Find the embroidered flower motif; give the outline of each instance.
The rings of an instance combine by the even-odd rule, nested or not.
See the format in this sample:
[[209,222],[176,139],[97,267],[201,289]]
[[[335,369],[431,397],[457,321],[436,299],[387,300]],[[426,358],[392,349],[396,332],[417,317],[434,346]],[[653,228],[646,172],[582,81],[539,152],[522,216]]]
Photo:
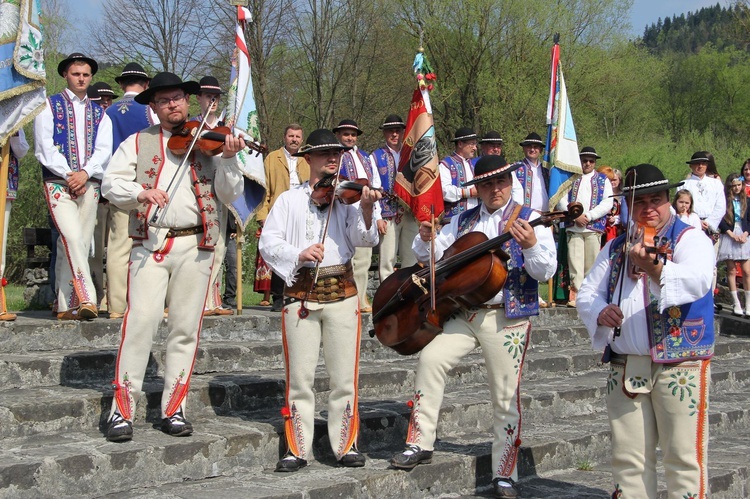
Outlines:
[[670,335],[673,337],[679,337],[681,334],[681,330],[679,327],[675,326],[671,326],[669,330]]
[[512,354],[514,359],[523,353],[524,344],[525,330],[523,331],[514,331],[509,333],[505,335],[506,340],[503,346],[507,347],[508,353]]
[[609,376],[607,380],[607,393],[608,395],[614,391],[618,384],[618,381],[620,374],[618,370],[610,368],[610,372]]
[[672,390],[672,395],[676,396],[679,391],[679,395],[680,401],[683,401],[686,393],[692,398],[692,389],[697,387],[693,381],[696,377],[685,371],[678,371],[670,375],[671,380],[667,388]]
[[615,489],[612,495],[612,499],[621,499],[623,495],[623,491],[619,484],[620,483],[616,484],[615,485]]
[[152,163],[155,165],[159,164],[161,162],[161,158],[157,155],[154,155],[152,159]]
[[647,379],[644,378],[640,376],[636,376],[629,378],[629,380],[631,384],[634,388],[640,388],[646,385]]
[[681,312],[680,308],[675,306],[676,307],[671,307],[669,310],[669,316],[674,319],[676,319],[680,317],[681,316]]
[[154,168],[150,168],[150,169],[145,171],[146,175],[147,175],[151,178],[155,177],[157,172],[156,171]]
[[697,493],[693,493],[689,492],[687,494],[683,495],[683,499],[696,499],[699,497]]

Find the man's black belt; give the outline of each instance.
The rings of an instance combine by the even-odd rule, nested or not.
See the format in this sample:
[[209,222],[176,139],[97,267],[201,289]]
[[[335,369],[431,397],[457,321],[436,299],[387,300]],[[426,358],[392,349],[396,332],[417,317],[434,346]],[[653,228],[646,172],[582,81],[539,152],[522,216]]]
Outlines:
[[169,229],[166,236],[168,238],[187,236],[198,234],[204,232],[203,226],[202,225],[198,226],[180,229]]

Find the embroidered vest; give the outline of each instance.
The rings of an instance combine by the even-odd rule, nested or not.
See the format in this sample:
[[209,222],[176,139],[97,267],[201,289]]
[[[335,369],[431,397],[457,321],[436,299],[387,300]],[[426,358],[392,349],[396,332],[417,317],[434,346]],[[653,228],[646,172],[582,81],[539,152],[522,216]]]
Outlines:
[[[590,178],[591,186],[591,197],[588,209],[589,211],[601,203],[604,197],[604,189],[607,176],[601,173],[596,173]],[[586,228],[596,232],[602,233],[605,229],[607,217],[604,216],[596,220],[587,224]],[[577,177],[574,181],[572,186],[568,194],[568,201],[572,202],[577,200],[579,189],[582,181],[582,177]],[[565,227],[571,227],[574,223],[567,223]]]
[[[50,107],[52,111],[54,128],[53,133],[53,140],[54,144],[66,159],[70,169],[74,172],[81,171],[88,160],[92,156],[95,147],[99,124],[105,111],[98,105],[87,100],[85,108],[85,151],[78,151],[77,132],[75,124],[75,114],[73,105],[66,93],[62,92],[48,97]],[[57,179],[61,178],[42,165],[42,171],[43,179]]]
[[368,181],[372,183],[373,174],[372,167],[370,163],[368,155],[358,148],[357,148],[356,152],[350,151],[345,152],[341,157],[340,175],[346,179],[353,180],[359,178],[355,162],[352,155],[356,153],[365,171]]
[[18,159],[15,155],[11,153],[10,156],[8,171],[8,181],[6,199],[12,201],[16,199],[17,195],[19,179],[19,163]]
[[[678,306],[669,307],[663,314],[659,312],[658,299],[649,292],[649,302],[646,309],[650,348],[652,360],[657,363],[673,363],[687,360],[706,359],[713,357],[714,339],[714,317],[713,294],[710,290],[705,296],[694,302]],[[625,238],[628,234],[622,234],[615,239],[609,249],[610,271],[607,301],[610,302],[615,294],[617,282],[623,267]],[[658,235],[660,237],[668,237],[669,247],[673,250],[683,234],[693,228],[672,215],[671,219]],[[647,275],[641,278],[648,280]]]
[[[395,162],[395,158],[388,148],[384,147],[376,150],[372,153],[375,158],[375,165],[381,181],[381,185],[385,192],[393,193],[394,184],[398,166]],[[396,198],[384,198],[380,200],[381,210],[381,215],[383,219],[395,217],[399,211],[399,204]]]
[[[219,237],[220,228],[219,213],[213,185],[216,167],[215,159],[196,152],[189,166],[192,183],[204,230],[202,239],[198,247],[204,249],[213,249]],[[137,161],[135,182],[140,183],[144,189],[150,189],[157,185],[166,156],[160,125],[155,125],[138,133],[136,141],[137,153]],[[130,211],[129,236],[135,240],[147,239],[148,219],[151,205],[142,204],[136,209]]]
[[[531,207],[532,201],[532,187],[534,182],[540,181],[540,179],[535,179],[533,175],[532,176],[534,166],[526,159],[518,162],[522,164],[515,172],[517,178],[523,188],[524,198],[524,206]],[[547,170],[543,167],[541,167],[542,175],[542,180],[544,183],[546,189],[548,189],[549,179]]]
[[[467,179],[462,157],[455,153],[444,158],[440,163],[447,167],[451,176],[451,184],[460,188]],[[445,211],[444,220],[447,224],[453,216],[459,215],[467,210],[467,199],[462,199],[456,202],[444,202],[444,209]]]
[[131,135],[151,126],[155,124],[153,120],[148,106],[135,102],[133,94],[121,98],[114,102],[106,111],[112,122],[113,136],[113,154],[122,142]]
[[[524,260],[521,246],[513,238],[503,243],[502,248],[510,257],[507,263],[507,276],[503,290],[506,318],[514,318],[527,317],[539,314],[538,287],[538,282],[529,275],[524,269]],[[480,218],[481,203],[480,205],[459,215],[458,228],[456,238],[460,237],[473,230]],[[517,205],[511,200],[504,210],[501,223],[503,231],[507,222]],[[518,216],[527,221],[534,211],[527,207],[522,207]]]

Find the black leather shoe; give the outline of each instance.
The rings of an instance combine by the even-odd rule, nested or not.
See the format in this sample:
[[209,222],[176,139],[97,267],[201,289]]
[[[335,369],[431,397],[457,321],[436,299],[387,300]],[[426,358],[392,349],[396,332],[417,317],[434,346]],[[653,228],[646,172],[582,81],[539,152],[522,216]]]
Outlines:
[[516,489],[514,481],[511,478],[495,477],[492,482],[494,497],[499,498],[516,498],[520,497],[517,489]]
[[106,439],[111,442],[123,442],[132,440],[133,434],[132,424],[130,421],[126,420],[116,411],[108,422],[107,426]]
[[391,459],[390,463],[392,467],[400,469],[411,470],[419,464],[429,464],[433,455],[433,451],[422,450],[419,446],[413,445],[408,445],[403,452],[395,454]]
[[304,467],[307,466],[307,461],[291,454],[288,454],[278,461],[275,470],[277,472],[295,472]]
[[276,312],[281,312],[283,308],[284,302],[282,301],[284,301],[282,297],[278,297],[280,298],[274,298],[273,301],[271,311]]
[[364,467],[366,460],[365,456],[356,450],[352,449],[340,459],[338,461],[339,465],[346,467]]
[[163,419],[161,425],[161,431],[175,437],[180,437],[192,435],[193,429],[192,424],[185,419],[181,411],[179,411],[170,417]]

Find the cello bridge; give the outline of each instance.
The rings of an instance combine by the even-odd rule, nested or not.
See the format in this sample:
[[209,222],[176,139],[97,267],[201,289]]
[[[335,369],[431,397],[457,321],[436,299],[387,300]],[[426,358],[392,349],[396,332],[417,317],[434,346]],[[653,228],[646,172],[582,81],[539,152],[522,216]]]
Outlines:
[[424,284],[426,283],[426,279],[418,277],[416,274],[412,274],[411,278],[413,282],[418,288],[422,290],[423,294],[427,295],[430,292],[425,288]]

